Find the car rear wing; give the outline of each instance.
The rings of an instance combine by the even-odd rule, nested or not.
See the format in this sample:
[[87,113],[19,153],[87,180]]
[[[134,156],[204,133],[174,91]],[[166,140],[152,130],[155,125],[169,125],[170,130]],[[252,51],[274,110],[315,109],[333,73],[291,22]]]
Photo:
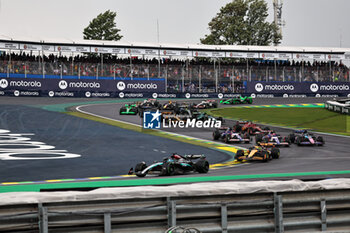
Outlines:
[[199,154],[195,155],[197,154],[193,154],[191,155],[185,155],[185,158],[189,159],[193,159],[206,158],[206,156],[202,154]]

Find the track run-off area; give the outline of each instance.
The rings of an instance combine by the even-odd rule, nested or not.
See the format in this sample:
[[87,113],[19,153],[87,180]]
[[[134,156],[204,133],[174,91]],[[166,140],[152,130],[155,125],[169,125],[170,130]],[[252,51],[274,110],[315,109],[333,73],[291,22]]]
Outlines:
[[[71,99],[67,98],[5,98],[0,100],[1,107],[0,112],[0,129],[15,136],[26,137],[27,141],[38,142],[29,144],[34,148],[40,145],[46,145],[49,151],[60,151],[46,156],[28,153],[24,156],[0,157],[0,191],[28,190],[53,189],[65,189],[114,186],[142,185],[206,181],[245,179],[319,179],[339,177],[350,177],[350,137],[322,134],[326,142],[325,147],[300,147],[293,145],[288,148],[281,148],[281,158],[267,163],[238,163],[232,160],[237,146],[246,148],[254,144],[227,144],[212,141],[212,129],[164,129],[155,133],[141,129],[141,118],[137,116],[119,116],[119,108],[126,102],[132,102],[136,100]],[[172,177],[155,177],[137,178],[133,176],[125,176],[130,168],[140,161],[151,163],[175,152],[181,154],[205,154],[212,165],[208,174],[194,174]],[[327,99],[315,98],[292,99],[280,98],[271,99],[255,99],[253,105],[287,105],[317,103],[323,103]],[[293,130],[288,128],[270,127],[278,133],[286,136]],[[225,124],[230,126],[234,122],[230,120],[226,120]],[[34,189],[32,185],[40,185],[39,189]],[[7,149],[6,143],[2,143],[3,149]],[[62,154],[72,155],[66,159]],[[196,102],[200,100],[190,100]]]

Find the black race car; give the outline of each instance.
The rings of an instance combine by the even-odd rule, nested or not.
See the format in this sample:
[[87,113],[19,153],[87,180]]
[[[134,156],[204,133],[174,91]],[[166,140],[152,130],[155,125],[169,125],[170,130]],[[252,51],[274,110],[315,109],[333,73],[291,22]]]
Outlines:
[[163,161],[155,162],[151,165],[147,166],[145,162],[138,163],[135,167],[134,172],[132,167],[128,174],[134,174],[139,177],[143,177],[149,174],[156,174],[164,176],[167,175],[171,176],[172,175],[189,173],[190,172],[207,173],[209,170],[209,163],[204,155],[188,155],[182,156],[175,153],[169,157],[164,158]]
[[214,100],[204,100],[197,104],[195,103],[194,102],[191,106],[192,109],[204,109],[213,108],[217,108],[218,106],[217,102]]
[[144,100],[142,103],[138,104],[138,113],[140,117],[143,117],[143,113],[146,111],[155,111],[161,108],[161,104],[155,99],[146,99],[148,100]]

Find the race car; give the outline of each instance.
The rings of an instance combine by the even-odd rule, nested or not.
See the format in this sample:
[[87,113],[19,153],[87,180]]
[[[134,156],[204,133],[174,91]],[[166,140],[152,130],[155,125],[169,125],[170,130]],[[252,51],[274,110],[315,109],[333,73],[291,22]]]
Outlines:
[[216,101],[214,100],[204,100],[197,104],[195,103],[194,102],[191,106],[191,108],[196,109],[204,109],[213,108],[217,108],[218,105]]
[[213,140],[217,140],[221,139],[222,140],[226,143],[232,143],[230,142],[237,143],[249,143],[251,142],[251,138],[248,133],[243,134],[241,133],[236,132],[230,128],[228,127],[220,127],[222,128],[215,129],[215,130],[213,133]]
[[282,136],[275,133],[276,132],[271,131],[271,132],[265,135],[261,134],[259,134],[255,136],[257,146],[258,145],[267,147],[282,146],[289,147],[291,143],[290,137],[285,137],[287,136],[282,137]]
[[138,114],[138,109],[137,104],[126,104],[120,108],[119,113],[121,115],[134,115]]
[[271,131],[269,127],[266,127],[262,128],[252,122],[248,121],[239,121],[237,122],[236,123],[236,128],[237,126],[239,129],[238,125],[241,126],[240,129],[243,133],[247,132],[251,135],[266,134],[270,133]]
[[325,142],[322,136],[316,136],[312,133],[311,133],[306,130],[297,130],[290,134],[289,137],[291,141],[291,142],[296,144],[299,146],[307,145],[314,146],[322,146],[326,143]]
[[224,120],[222,117],[220,117],[216,118],[212,116],[211,116],[204,112],[192,111],[191,114],[192,114],[191,118],[194,119],[196,119],[198,121],[204,121],[208,120],[221,121],[223,124]]
[[223,104],[231,105],[238,104],[252,104],[253,102],[253,101],[252,97],[248,96],[242,97],[244,96],[239,96],[239,97],[228,99],[220,100],[220,103]]
[[244,161],[242,160],[251,161],[258,161],[267,162],[271,160],[272,159],[279,159],[280,155],[280,151],[279,149],[274,147],[269,149],[265,147],[261,146],[252,146],[254,147],[250,147],[247,151],[242,150],[238,150],[236,153],[235,158],[237,161]]
[[161,109],[166,110],[172,110],[177,111],[178,107],[178,104],[177,103],[172,101],[168,101],[168,102],[162,105],[161,108]]
[[141,103],[138,106],[138,112],[140,117],[143,117],[143,113],[146,111],[154,111],[158,110],[161,106],[161,104],[155,99],[149,99],[145,100]]
[[147,166],[145,162],[138,163],[135,167],[134,173],[132,168],[130,169],[129,174],[134,174],[139,177],[143,177],[149,174],[156,174],[164,176],[169,175],[169,176],[173,175],[189,173],[190,172],[207,173],[209,170],[209,163],[204,155],[188,155],[182,156],[176,153],[175,153],[169,157],[164,158],[162,162],[156,162],[148,166]]

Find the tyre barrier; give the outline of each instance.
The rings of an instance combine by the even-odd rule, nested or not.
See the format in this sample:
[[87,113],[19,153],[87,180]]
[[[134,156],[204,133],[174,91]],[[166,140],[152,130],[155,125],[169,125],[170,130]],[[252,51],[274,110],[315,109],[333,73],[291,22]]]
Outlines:
[[344,99],[338,100],[328,101],[324,104],[324,108],[330,111],[337,112],[343,114],[350,115],[350,98],[348,99]]

